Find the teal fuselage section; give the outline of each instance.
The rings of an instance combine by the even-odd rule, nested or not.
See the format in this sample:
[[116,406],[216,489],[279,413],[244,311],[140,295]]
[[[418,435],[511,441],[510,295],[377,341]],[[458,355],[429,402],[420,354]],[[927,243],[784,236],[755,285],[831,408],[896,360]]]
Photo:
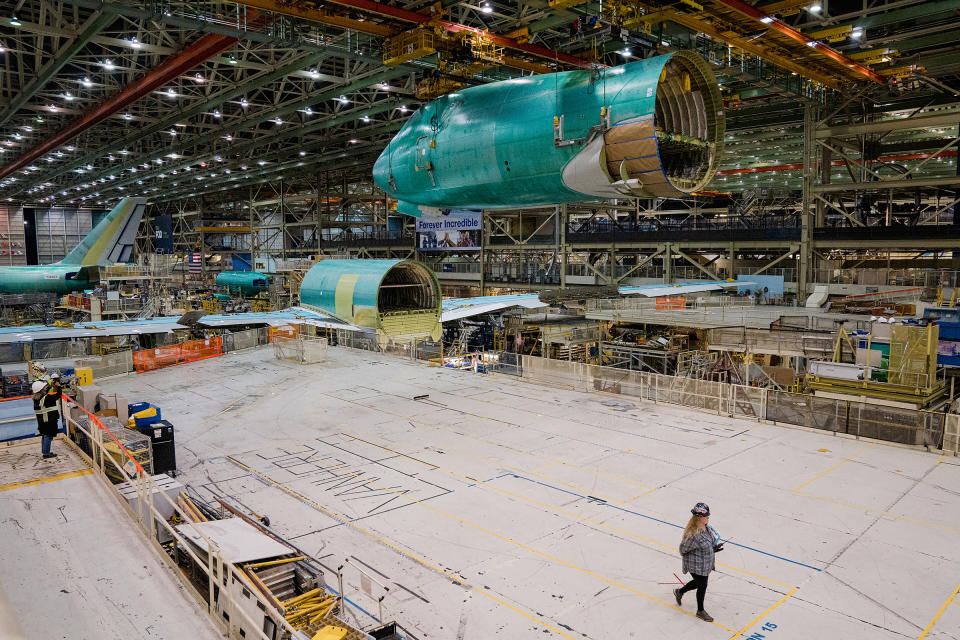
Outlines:
[[257,272],[235,271],[220,272],[216,278],[216,284],[227,288],[230,293],[238,293],[243,296],[255,296],[261,292],[266,291],[268,287],[268,279],[266,275]]
[[88,289],[92,286],[88,278],[86,270],[80,265],[59,265],[0,267],[0,293],[50,293],[65,294]]
[[[554,117],[563,116],[563,140],[586,138],[594,126],[654,115],[658,82],[661,72],[673,53],[628,63],[611,69],[581,70],[524,77],[468,88],[442,97],[420,108],[397,134],[374,165],[374,178],[377,186],[399,201],[440,208],[498,209],[597,199],[596,195],[570,189],[562,180],[563,167],[584,148],[579,145],[555,146]],[[608,118],[601,114],[605,106]]]

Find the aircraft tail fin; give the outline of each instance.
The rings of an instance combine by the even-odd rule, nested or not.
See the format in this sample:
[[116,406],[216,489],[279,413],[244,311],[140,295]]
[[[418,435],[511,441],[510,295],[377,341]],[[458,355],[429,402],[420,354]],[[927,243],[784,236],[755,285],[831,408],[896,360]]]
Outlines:
[[144,211],[146,200],[142,198],[124,198],[83,238],[77,246],[64,257],[61,264],[90,265],[105,265],[117,262],[126,262],[132,258],[135,240]]

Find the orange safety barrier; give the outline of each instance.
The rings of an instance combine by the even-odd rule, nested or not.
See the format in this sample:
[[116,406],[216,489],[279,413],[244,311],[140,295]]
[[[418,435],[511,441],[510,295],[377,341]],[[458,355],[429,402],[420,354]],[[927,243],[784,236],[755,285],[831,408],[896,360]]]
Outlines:
[[138,351],[133,353],[133,366],[138,373],[218,356],[223,354],[222,340],[219,336],[211,338],[184,342],[179,344]]
[[686,298],[683,296],[667,296],[665,297],[657,297],[655,300],[655,310],[681,310],[686,308]]
[[285,325],[281,326],[270,327],[268,330],[268,342],[272,343],[275,337],[295,338],[299,335],[300,331],[299,325]]
[[106,433],[107,435],[129,461],[133,463],[135,469],[138,474],[143,474],[145,470],[142,466],[105,425],[100,420],[98,417],[88,411],[73,398],[66,393],[62,393],[62,398],[71,402],[87,414],[90,419],[90,428],[92,432],[94,427]]

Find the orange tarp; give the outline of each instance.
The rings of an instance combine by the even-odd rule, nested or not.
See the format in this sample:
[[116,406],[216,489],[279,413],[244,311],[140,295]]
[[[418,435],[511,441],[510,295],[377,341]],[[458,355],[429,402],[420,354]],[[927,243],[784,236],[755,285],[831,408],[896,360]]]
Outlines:
[[657,297],[655,300],[655,310],[681,310],[686,308],[686,298],[683,296],[667,296],[665,297]]
[[178,364],[195,361],[224,354],[220,336],[206,339],[189,341],[178,344],[133,352],[133,362],[135,370],[140,373]]

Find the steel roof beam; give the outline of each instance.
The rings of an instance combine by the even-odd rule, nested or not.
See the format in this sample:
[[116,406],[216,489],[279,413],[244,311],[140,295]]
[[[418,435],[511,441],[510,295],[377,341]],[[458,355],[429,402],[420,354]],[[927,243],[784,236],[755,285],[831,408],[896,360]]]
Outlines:
[[103,13],[99,13],[92,16],[80,29],[73,41],[65,46],[41,69],[30,83],[17,95],[0,115],[0,126],[4,125],[42,88],[103,28],[115,20],[115,16]]
[[[481,29],[441,19],[431,15],[407,10],[402,8],[369,0],[330,0],[336,4],[419,25],[435,24],[452,33],[466,31],[484,35],[496,44],[533,55],[580,68],[590,68],[595,64],[590,61],[579,58],[541,46],[534,45],[491,33]],[[249,4],[261,7],[271,4],[270,10],[280,13],[289,12],[282,2],[258,0]],[[301,11],[296,14],[302,18],[319,11],[310,9]],[[322,16],[318,15],[315,19],[321,21]]]
[[[307,97],[255,115],[239,121],[227,127],[216,129],[200,136],[194,137],[173,149],[168,148],[138,157],[135,161],[111,170],[117,172],[122,172],[145,162],[149,162],[168,155],[171,151],[181,155],[186,155],[186,150],[217,140],[227,134],[258,126],[275,118],[290,114],[306,106],[335,98],[345,93],[350,93],[410,72],[402,67],[392,67],[376,73],[371,73],[345,85],[336,85],[324,89]],[[104,185],[107,189],[113,185]]]
[[[250,185],[249,179],[274,174],[294,168],[319,164],[341,157],[350,157],[358,152],[367,153],[366,149],[362,146],[351,149],[334,151],[312,158],[300,158],[242,174],[231,174],[218,180],[208,180],[199,185],[199,190],[193,185],[186,186],[166,191],[162,198],[168,200],[179,198],[192,191],[192,195],[217,191],[216,187],[224,185],[228,188]],[[334,137],[312,146],[311,148],[325,148],[367,135],[390,134],[403,126],[403,122],[391,122],[369,127],[367,131],[360,130]],[[382,150],[377,148],[369,152],[378,154]],[[370,143],[366,147],[377,143]],[[274,179],[270,177],[267,181]]]
[[[810,47],[815,51],[822,54],[853,72],[880,84],[886,84],[886,79],[882,76],[831,48],[797,31],[776,18],[768,15],[755,7],[740,0],[711,0],[749,17],[781,34]],[[945,0],[951,2],[960,2],[960,0]]]
[[207,34],[114,95],[69,123],[48,139],[21,156],[0,170],[0,180],[68,141],[185,72],[195,67],[202,62],[236,44],[237,38],[216,34]]
[[169,117],[118,140],[112,141],[108,147],[102,147],[73,162],[59,167],[52,173],[43,176],[42,181],[48,181],[85,165],[91,161],[105,155],[115,148],[128,146],[137,140],[165,130],[183,120],[192,118],[245,94],[260,86],[274,81],[301,69],[314,65],[330,56],[332,52],[317,52],[298,58],[266,74],[255,76],[243,84],[234,86],[182,111],[178,111]]
[[[358,120],[360,115],[376,115],[395,108],[401,101],[392,99],[369,107],[354,109],[346,113],[339,114],[334,117],[319,121],[302,128],[290,129],[275,135],[269,135],[247,141],[230,148],[231,153],[238,154],[253,150],[263,145],[279,142],[288,138],[320,131]],[[196,160],[193,160],[158,168],[145,174],[139,174],[134,177],[127,178],[109,186],[113,188],[130,185],[140,180],[155,178],[161,174],[169,175],[172,170],[180,170],[196,164]],[[297,147],[298,151],[308,147]]]
[[819,127],[816,131],[816,139],[822,139],[832,137],[856,135],[921,128],[956,125],[960,122],[960,113],[955,112],[905,118],[882,121],[829,127]]

